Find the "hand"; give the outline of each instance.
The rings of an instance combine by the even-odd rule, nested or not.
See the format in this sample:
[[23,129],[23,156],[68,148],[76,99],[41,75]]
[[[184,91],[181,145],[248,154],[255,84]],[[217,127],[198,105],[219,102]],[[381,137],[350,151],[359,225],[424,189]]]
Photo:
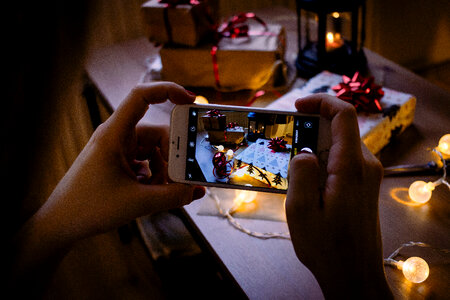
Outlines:
[[289,186],[286,203],[286,214],[293,244],[298,257],[307,268],[313,273],[320,284],[326,298],[346,297],[373,298],[390,294],[384,274],[378,211],[378,198],[383,169],[380,163],[361,142],[358,128],[356,111],[353,106],[332,96],[320,94],[297,100],[296,107],[301,113],[317,113],[331,121],[332,141],[327,168],[328,175],[324,189],[319,190],[319,166],[317,157],[313,154],[302,153],[294,157],[290,164],[289,179]]
[[87,144],[46,202],[19,232],[15,241],[12,282],[20,283],[20,278],[27,280],[37,282],[36,278],[43,280],[44,273],[51,275],[51,271],[43,272],[48,266],[55,265],[56,258],[61,257],[78,240],[113,229],[140,216],[185,205],[204,195],[204,188],[182,184],[167,183],[167,169],[168,140],[167,127],[137,125],[138,121],[143,117],[150,104],[163,102],[168,99],[177,104],[191,103],[196,99],[180,86],[172,83],[155,83],[137,86],[106,122],[99,126]]

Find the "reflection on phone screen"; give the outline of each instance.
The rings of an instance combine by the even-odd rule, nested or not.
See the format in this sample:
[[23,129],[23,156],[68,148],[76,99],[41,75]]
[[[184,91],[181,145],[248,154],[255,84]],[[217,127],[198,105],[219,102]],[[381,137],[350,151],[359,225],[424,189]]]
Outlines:
[[251,186],[286,190],[288,186],[287,177],[291,158],[301,151],[304,150],[316,153],[319,128],[319,117],[313,116],[302,116],[272,113],[233,111],[229,110],[203,109],[194,107],[189,110],[189,124],[187,130],[188,137],[186,163],[186,180],[204,182]]

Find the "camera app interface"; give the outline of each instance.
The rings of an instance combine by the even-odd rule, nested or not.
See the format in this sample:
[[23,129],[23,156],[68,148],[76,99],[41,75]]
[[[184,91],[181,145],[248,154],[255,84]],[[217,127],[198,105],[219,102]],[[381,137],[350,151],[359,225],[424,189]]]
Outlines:
[[215,183],[224,183],[232,185],[241,185],[286,190],[288,186],[287,177],[290,159],[302,150],[310,151],[316,153],[319,122],[319,117],[253,112],[232,111],[226,110],[190,108],[189,115],[188,138],[186,162],[186,180]]

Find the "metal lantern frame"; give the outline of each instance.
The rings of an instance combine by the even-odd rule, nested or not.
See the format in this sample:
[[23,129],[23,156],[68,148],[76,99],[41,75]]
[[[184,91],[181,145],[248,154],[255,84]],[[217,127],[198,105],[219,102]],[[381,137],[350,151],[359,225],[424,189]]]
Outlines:
[[[366,5],[365,0],[342,0],[338,1],[328,0],[296,0],[297,9],[298,55],[296,62],[297,71],[299,76],[309,78],[324,70],[328,70],[335,73],[350,75],[356,71],[365,72],[367,63],[363,50],[365,35],[365,15]],[[326,48],[327,20],[327,15],[335,13],[351,13],[351,41],[345,40],[343,46],[335,51],[327,52]],[[305,45],[302,45],[302,11],[311,12],[317,15],[318,26],[317,27],[317,42],[305,41]]]

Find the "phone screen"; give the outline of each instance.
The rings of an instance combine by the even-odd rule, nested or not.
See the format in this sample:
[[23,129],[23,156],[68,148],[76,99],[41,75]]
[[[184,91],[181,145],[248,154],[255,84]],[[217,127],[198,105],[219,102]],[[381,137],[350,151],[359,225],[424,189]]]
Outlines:
[[188,138],[187,147],[185,180],[243,186],[249,186],[287,190],[288,184],[287,177],[291,158],[301,151],[304,150],[316,153],[317,149],[319,126],[319,116],[302,116],[296,115],[228,110],[207,109],[192,107],[189,111],[187,134]]

